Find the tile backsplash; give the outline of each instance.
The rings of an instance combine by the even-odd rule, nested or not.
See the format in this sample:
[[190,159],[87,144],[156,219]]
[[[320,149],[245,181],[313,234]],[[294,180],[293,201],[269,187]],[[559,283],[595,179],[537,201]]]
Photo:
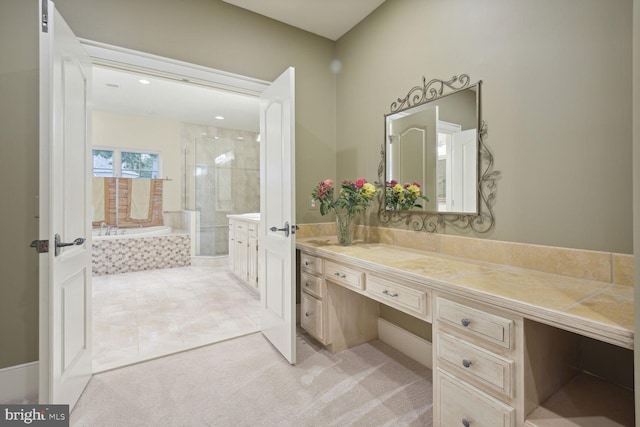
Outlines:
[[[448,235],[428,233],[379,227],[358,226],[355,238],[374,243],[381,243],[440,253],[492,263],[545,272],[559,275],[612,283],[620,285],[633,286],[633,255],[536,245]],[[302,224],[297,233],[298,237],[335,236],[335,223],[319,223],[317,224]]]

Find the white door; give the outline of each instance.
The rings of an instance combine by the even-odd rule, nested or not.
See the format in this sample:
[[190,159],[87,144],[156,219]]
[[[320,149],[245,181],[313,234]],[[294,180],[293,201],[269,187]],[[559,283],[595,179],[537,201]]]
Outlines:
[[296,304],[295,291],[295,182],[294,178],[295,168],[295,120],[294,95],[295,77],[294,68],[289,68],[268,87],[261,95],[260,129],[261,133],[260,152],[260,203],[261,218],[259,230],[259,284],[261,299],[261,331],[292,365],[296,363],[295,330],[295,308]]
[[453,187],[452,192],[453,198],[455,205],[451,208],[456,212],[476,212],[477,206],[477,136],[475,129],[464,130],[453,134]]
[[[49,252],[40,256],[40,403],[69,404],[72,409],[91,376],[91,238],[89,178],[90,153],[88,113],[87,109],[90,69],[90,61],[77,39],[56,10],[52,2],[41,2],[41,16],[47,16],[47,22],[41,25],[40,46],[40,239],[49,241]],[[60,235],[61,243],[72,243],[56,251],[55,237]]]

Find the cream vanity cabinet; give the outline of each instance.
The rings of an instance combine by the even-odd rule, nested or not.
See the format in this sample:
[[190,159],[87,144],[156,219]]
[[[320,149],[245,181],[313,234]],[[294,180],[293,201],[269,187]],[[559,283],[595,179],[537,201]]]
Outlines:
[[231,269],[234,274],[253,288],[258,289],[258,236],[259,214],[242,214],[240,215],[229,215],[229,256]]
[[320,342],[336,352],[377,338],[377,325],[379,314],[379,303],[385,304],[427,321],[431,320],[430,296],[431,292],[420,285],[406,280],[398,281],[361,267],[323,258],[313,254],[302,251],[300,255],[299,272],[301,294],[300,301],[301,306],[300,321],[301,327]]
[[522,319],[495,310],[485,306],[437,294],[435,298],[433,341],[434,361],[434,426],[463,426],[515,427],[519,405],[515,391],[517,361],[521,338],[515,332],[521,330]]
[[[332,351],[337,352],[377,338],[377,320],[381,303],[432,324],[433,398],[434,427],[548,427],[597,425],[601,427],[633,425],[633,393],[611,382],[586,373],[582,368],[584,357],[584,339],[592,333],[592,327],[582,325],[570,317],[563,317],[564,322],[553,321],[549,324],[534,319],[529,311],[536,307],[524,306],[509,299],[471,291],[461,286],[450,286],[443,282],[418,281],[413,276],[355,256],[346,257],[338,251],[299,244],[300,253],[299,272],[301,295],[301,327]],[[597,424],[585,424],[590,418],[590,414],[596,414]]]
[[326,293],[326,285],[323,279],[323,259],[318,257],[304,253],[300,255],[300,273],[299,271],[301,293],[300,300],[300,324],[302,328],[324,345],[330,344],[326,339],[325,334],[326,329],[325,324],[326,315],[323,310],[325,306],[324,301]]

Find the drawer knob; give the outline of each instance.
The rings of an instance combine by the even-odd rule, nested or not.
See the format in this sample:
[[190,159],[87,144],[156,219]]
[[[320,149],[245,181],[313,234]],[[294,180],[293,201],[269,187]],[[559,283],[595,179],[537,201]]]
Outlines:
[[311,286],[311,283],[309,282],[305,282],[305,286],[307,287]]
[[312,313],[310,312],[305,312],[305,317],[310,317]]
[[304,261],[304,265],[307,266],[309,266],[311,263],[308,261]]
[[462,421],[462,425],[465,427],[470,427],[471,423],[467,418],[463,418]]
[[394,298],[398,296],[398,294],[397,293],[386,290],[385,289],[382,293],[391,297],[395,297]]
[[342,274],[338,272],[334,273],[334,275],[340,278],[345,279],[346,277],[346,275],[344,274]]
[[472,364],[472,362],[471,361],[467,359],[463,359],[462,361],[462,365],[466,368],[469,368]]
[[471,320],[467,318],[463,318],[461,321],[462,326],[467,327],[468,327],[471,322]]

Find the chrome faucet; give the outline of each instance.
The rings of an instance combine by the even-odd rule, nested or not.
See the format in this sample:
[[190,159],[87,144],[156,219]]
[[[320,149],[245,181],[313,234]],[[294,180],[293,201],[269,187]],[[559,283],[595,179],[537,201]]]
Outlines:
[[99,236],[102,236],[103,234],[102,233],[106,228],[106,232],[104,235],[109,235],[109,227],[107,223],[106,222],[102,222],[100,226],[100,229]]

